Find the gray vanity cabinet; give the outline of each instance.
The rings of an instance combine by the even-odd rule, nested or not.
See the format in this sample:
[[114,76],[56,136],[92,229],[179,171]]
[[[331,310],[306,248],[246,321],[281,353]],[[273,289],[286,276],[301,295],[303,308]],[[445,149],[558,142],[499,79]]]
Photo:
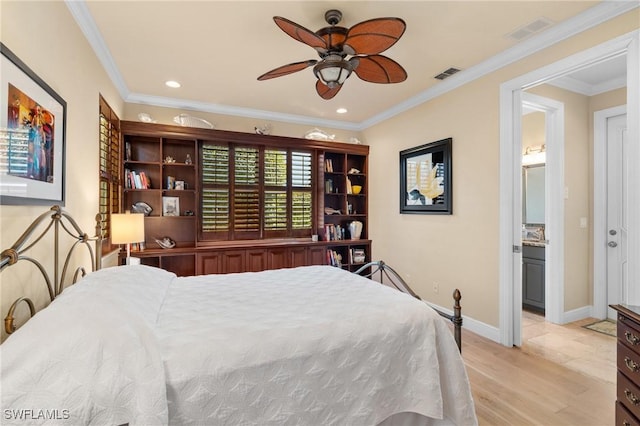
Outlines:
[[522,263],[522,285],[523,307],[535,311],[544,313],[545,307],[545,247],[532,246],[527,244],[523,245]]

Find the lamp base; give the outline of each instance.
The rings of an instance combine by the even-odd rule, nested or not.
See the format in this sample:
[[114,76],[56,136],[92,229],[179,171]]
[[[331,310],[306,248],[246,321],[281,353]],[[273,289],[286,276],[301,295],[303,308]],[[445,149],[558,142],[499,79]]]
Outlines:
[[141,264],[141,260],[140,258],[132,257],[127,257],[126,260],[126,264],[129,265],[139,265]]

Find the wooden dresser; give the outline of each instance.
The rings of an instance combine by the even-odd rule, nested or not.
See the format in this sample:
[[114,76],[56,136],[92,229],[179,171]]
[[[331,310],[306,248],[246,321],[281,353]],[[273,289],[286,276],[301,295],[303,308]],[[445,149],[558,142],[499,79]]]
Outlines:
[[640,426],[640,306],[618,305],[610,306],[618,312],[617,320],[617,336],[618,340],[617,347],[617,390],[616,413],[616,425],[631,425]]

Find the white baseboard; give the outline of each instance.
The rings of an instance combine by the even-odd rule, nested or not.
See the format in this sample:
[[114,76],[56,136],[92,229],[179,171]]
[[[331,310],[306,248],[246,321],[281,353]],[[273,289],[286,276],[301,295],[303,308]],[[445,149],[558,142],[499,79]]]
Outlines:
[[[464,309],[462,315],[463,319],[462,331],[462,340],[464,343],[464,331],[467,330],[500,344],[500,335],[499,328],[492,326],[464,315]],[[450,309],[441,307],[437,305],[425,301],[426,304],[438,310],[446,313],[453,316],[453,311]]]
[[593,316],[593,306],[583,306],[585,307],[578,308],[570,311],[564,312],[563,316],[563,320],[562,324],[565,324],[576,321],[591,317]]

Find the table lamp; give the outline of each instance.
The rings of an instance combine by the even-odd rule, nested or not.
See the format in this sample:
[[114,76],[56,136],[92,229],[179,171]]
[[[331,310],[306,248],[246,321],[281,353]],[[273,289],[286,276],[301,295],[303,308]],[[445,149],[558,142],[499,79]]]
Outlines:
[[126,244],[126,250],[127,254],[126,261],[127,265],[131,264],[130,251],[130,243],[141,242],[145,240],[144,229],[144,214],[127,212],[125,213],[111,215],[111,240],[112,244]]

